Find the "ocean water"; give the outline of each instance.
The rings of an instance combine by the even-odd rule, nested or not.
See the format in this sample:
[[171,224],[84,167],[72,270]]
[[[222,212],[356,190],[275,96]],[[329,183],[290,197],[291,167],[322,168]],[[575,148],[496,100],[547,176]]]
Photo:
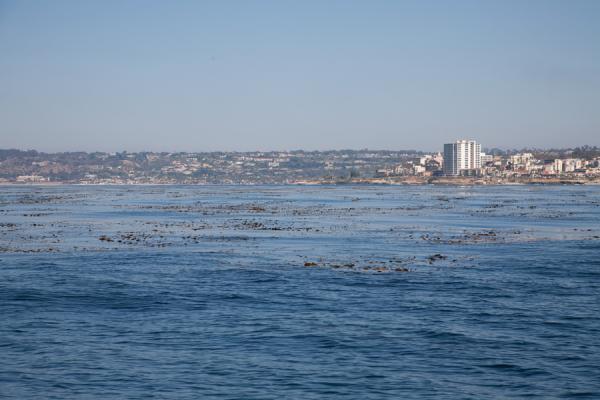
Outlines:
[[500,186],[486,187],[362,186],[50,186],[0,186],[0,398],[99,399],[115,398],[238,399],[365,399],[600,398],[600,186]]

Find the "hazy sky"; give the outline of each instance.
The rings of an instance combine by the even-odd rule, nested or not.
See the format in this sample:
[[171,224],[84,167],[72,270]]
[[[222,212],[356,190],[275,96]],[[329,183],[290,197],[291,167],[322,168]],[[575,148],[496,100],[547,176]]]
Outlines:
[[441,150],[443,142],[462,137],[477,138],[485,147],[600,145],[600,1],[561,0],[385,1],[280,0],[276,1],[56,1],[0,0],[0,148],[35,149],[45,151],[96,150],[158,150],[171,151],[364,148]]

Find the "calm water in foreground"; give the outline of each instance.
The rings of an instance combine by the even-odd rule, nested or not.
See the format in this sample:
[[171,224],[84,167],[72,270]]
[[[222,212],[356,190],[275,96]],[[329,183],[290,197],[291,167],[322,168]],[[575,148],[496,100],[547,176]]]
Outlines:
[[600,398],[600,187],[499,186],[495,187],[269,186],[180,187],[176,186],[113,187],[45,187],[0,186],[0,398],[222,398],[226,399],[419,398]]

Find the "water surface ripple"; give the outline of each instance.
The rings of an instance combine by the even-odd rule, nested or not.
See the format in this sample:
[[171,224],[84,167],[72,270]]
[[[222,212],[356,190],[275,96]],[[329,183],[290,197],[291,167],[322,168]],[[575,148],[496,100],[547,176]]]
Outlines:
[[133,398],[312,399],[333,398],[372,399],[422,398],[461,399],[502,398],[600,398],[600,186],[440,187],[390,187],[366,186],[220,186],[58,187],[4,186],[0,193],[0,398]]

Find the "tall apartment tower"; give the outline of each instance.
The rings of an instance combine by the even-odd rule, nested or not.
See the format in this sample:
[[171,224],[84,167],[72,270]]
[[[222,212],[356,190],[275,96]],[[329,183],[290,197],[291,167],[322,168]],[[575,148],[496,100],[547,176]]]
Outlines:
[[449,143],[444,145],[444,161],[443,166],[444,174],[452,176],[463,175],[476,175],[481,166],[481,145],[473,140],[457,140],[455,143]]

